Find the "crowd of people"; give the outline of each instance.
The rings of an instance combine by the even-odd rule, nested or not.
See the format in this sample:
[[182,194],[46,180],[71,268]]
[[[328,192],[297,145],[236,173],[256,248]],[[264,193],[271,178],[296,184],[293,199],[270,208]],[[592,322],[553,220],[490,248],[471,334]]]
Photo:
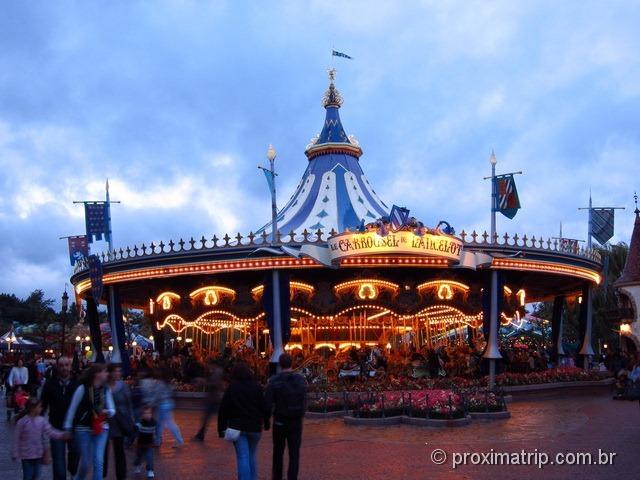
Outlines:
[[180,449],[185,443],[181,431],[174,419],[173,373],[201,385],[208,391],[201,426],[193,441],[204,441],[207,426],[213,415],[218,414],[217,430],[219,436],[233,443],[236,454],[238,479],[257,479],[256,452],[262,431],[273,428],[273,478],[283,479],[283,456],[286,447],[289,452],[288,479],[297,479],[303,418],[306,407],[307,384],[303,376],[293,372],[291,355],[283,354],[280,359],[280,373],[271,376],[265,384],[260,364],[228,355],[209,359],[204,366],[195,358],[176,357],[162,360],[156,356],[143,356],[134,359],[129,379],[124,381],[121,365],[94,363],[77,368],[72,359],[64,356],[54,361],[31,360],[29,365],[41,362],[45,367],[40,375],[30,376],[30,369],[20,356],[6,375],[4,384],[9,407],[7,420],[15,421],[11,454],[13,461],[21,461],[24,480],[38,480],[42,464],[51,463],[53,480],[66,480],[68,472],[74,480],[100,480],[107,476],[109,460],[112,456],[116,480],[127,479],[127,449],[134,448],[133,462],[134,474],[142,474],[144,468],[147,478],[155,478],[154,452],[161,445],[164,431],[168,429],[174,440],[173,447]]
[[[41,464],[51,462],[54,480],[66,480],[68,471],[76,480],[88,479],[99,480],[107,475],[111,458],[116,480],[127,479],[127,450],[132,448],[134,473],[155,477],[154,451],[162,444],[164,430],[168,430],[174,440],[173,447],[179,449],[186,443],[174,417],[174,390],[189,388],[206,392],[200,428],[192,441],[203,442],[212,416],[218,415],[218,435],[234,443],[239,479],[256,479],[256,454],[262,430],[273,429],[273,478],[282,479],[284,449],[289,449],[289,480],[297,477],[307,384],[317,382],[367,382],[371,379],[407,377],[416,378],[461,377],[476,378],[486,374],[481,348],[464,341],[418,350],[409,345],[392,348],[376,345],[360,349],[291,351],[281,357],[281,373],[274,375],[268,360],[245,345],[228,347],[219,353],[203,352],[189,345],[165,357],[147,351],[131,357],[126,380],[120,365],[91,363],[77,356],[53,359],[14,357],[14,366],[4,372],[7,406],[7,419],[16,421],[12,457],[21,461],[25,480],[37,479]],[[518,345],[503,346],[499,371],[525,373],[541,371],[553,366],[548,349]],[[635,391],[640,398],[640,357],[616,353],[602,359],[600,367],[616,374],[618,395]],[[565,356],[562,364],[570,365],[574,357]]]

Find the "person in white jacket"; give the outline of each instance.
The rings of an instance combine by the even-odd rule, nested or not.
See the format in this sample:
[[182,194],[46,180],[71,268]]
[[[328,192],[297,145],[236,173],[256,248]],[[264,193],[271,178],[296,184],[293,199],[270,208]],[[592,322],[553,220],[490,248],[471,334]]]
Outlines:
[[6,379],[7,388],[6,395],[7,400],[6,404],[7,408],[7,421],[10,420],[14,409],[10,399],[13,399],[13,393],[18,386],[26,386],[29,381],[29,373],[27,367],[24,366],[24,361],[20,358],[16,361],[16,365],[12,367]]
[[17,386],[27,385],[29,381],[29,373],[27,367],[25,367],[22,359],[18,359],[15,366],[12,367],[7,378],[7,382],[10,387],[13,388]]
[[106,366],[101,364],[94,364],[83,372],[81,383],[74,393],[64,423],[64,430],[73,431],[74,440],[80,456],[78,471],[73,480],[84,480],[92,466],[92,480],[102,480],[105,448],[108,440],[108,418],[115,416],[115,406],[111,392],[107,385],[107,373]]

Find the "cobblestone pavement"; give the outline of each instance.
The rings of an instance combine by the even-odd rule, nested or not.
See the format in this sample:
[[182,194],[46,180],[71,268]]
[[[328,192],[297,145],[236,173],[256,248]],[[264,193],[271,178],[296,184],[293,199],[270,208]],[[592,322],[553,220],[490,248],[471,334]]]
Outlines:
[[[640,409],[637,402],[614,402],[606,394],[555,394],[510,404],[512,418],[508,420],[473,423],[467,427],[443,429],[417,427],[406,425],[378,427],[345,426],[341,419],[305,421],[300,478],[306,480],[319,479],[536,479],[640,479],[640,465],[638,449],[640,441]],[[211,434],[204,444],[188,441],[187,446],[178,450],[171,449],[172,441],[165,435],[165,443],[157,456],[156,475],[158,479],[235,479],[235,459],[232,446],[216,437],[214,419],[211,424]],[[613,465],[547,466],[541,469],[534,465],[527,466],[467,465],[453,469],[450,461],[454,453],[487,453],[492,449],[496,452],[548,452],[551,460],[557,452],[591,452],[595,461],[599,450],[616,453]],[[2,419],[0,423],[0,470],[3,480],[20,479],[19,468],[8,460],[11,430]],[[259,447],[259,479],[270,479],[271,432],[264,434]],[[178,411],[176,417],[186,439],[191,439],[197,429],[200,413],[192,411]],[[447,452],[448,460],[442,465],[434,465],[430,458],[433,450],[439,448]],[[45,467],[44,480],[50,480],[50,467]]]

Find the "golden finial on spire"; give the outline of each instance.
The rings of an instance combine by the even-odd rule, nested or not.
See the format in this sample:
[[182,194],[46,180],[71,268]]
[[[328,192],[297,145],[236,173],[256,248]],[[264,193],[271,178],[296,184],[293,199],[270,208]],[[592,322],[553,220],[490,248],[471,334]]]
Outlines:
[[342,104],[343,100],[339,92],[335,87],[334,82],[336,72],[335,68],[328,69],[328,76],[330,83],[327,91],[325,92],[322,103],[324,107],[331,106],[335,106],[339,108]]

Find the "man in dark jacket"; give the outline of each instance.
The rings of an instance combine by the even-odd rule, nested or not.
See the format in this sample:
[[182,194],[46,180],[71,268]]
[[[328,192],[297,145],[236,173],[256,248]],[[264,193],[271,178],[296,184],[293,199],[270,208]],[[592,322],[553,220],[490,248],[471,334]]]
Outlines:
[[287,480],[297,480],[299,468],[299,461],[303,419],[306,408],[306,393],[307,385],[304,377],[292,371],[292,358],[289,354],[285,353],[280,356],[279,361],[281,372],[273,376],[269,380],[266,391],[266,406],[269,414],[273,413],[273,459],[272,476],[273,480],[283,480],[283,457],[286,443],[289,454],[289,463],[287,475]]
[[[54,428],[61,430],[63,426],[64,420],[77,384],[71,375],[71,359],[62,355],[57,361],[56,372],[45,383],[42,390],[41,397],[43,412],[48,411],[49,421]],[[67,480],[66,472],[67,468],[72,475],[76,473],[78,462],[78,455],[72,447],[72,443],[68,443],[64,440],[58,440],[50,439],[53,476],[53,480]]]

